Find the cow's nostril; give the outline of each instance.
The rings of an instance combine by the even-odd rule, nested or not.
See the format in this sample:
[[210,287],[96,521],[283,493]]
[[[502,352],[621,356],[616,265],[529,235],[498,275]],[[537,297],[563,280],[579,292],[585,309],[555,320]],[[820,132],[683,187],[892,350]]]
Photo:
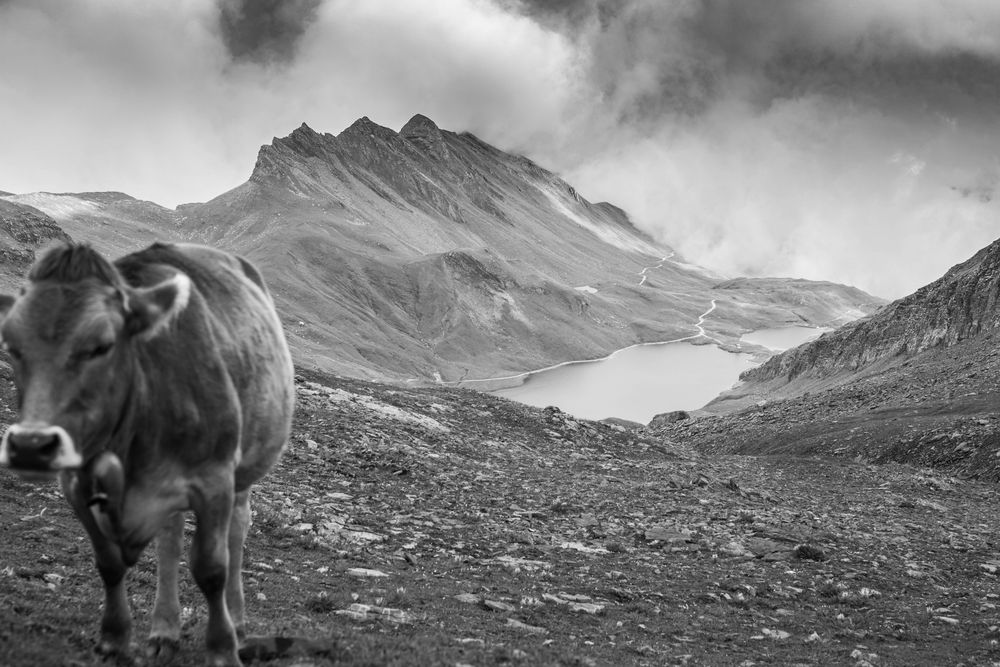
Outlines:
[[47,440],[43,441],[38,447],[38,451],[40,458],[48,460],[53,459],[57,456],[59,450],[60,444],[59,438],[53,434],[48,436]]
[[12,460],[34,466],[51,463],[58,455],[60,448],[60,439],[58,434],[49,432],[23,432],[19,433],[11,433],[8,438],[9,454]]

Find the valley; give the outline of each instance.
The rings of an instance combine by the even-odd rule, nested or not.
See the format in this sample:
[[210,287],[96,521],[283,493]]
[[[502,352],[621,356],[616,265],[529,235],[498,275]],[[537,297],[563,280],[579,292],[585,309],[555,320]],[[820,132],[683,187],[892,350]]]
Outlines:
[[[14,290],[37,247],[71,236],[114,256],[156,240],[209,242],[245,254],[261,267],[274,294],[295,354],[298,404],[291,441],[280,465],[257,489],[245,564],[250,634],[242,653],[245,663],[282,666],[345,665],[991,665],[1000,661],[996,481],[1000,478],[999,391],[1000,243],[986,248],[930,285],[890,305],[848,286],[785,278],[724,278],[701,269],[635,228],[625,212],[608,203],[591,204],[550,171],[417,115],[398,132],[362,119],[336,136],[303,127],[262,147],[248,182],[208,202],[169,209],[116,192],[0,195],[0,288]],[[93,652],[101,593],[85,538],[54,484],[32,485],[0,469],[0,600],[0,664],[102,665]],[[532,407],[475,389],[497,389],[537,369],[575,370],[624,348],[643,353],[662,348],[762,363],[742,373],[742,384],[691,411],[689,420],[592,421],[553,407]],[[176,665],[197,660],[206,615],[185,565],[182,569],[182,638]],[[155,589],[152,555],[146,552],[129,584],[141,643]],[[743,336],[788,328],[829,328],[820,338],[775,355],[776,339]],[[0,363],[0,418],[17,419],[10,368]],[[685,355],[695,378],[682,383],[690,395],[705,366]]]
[[[520,376],[459,384],[476,389],[486,383],[517,382],[514,386],[492,390],[492,393],[539,407],[554,406],[579,418],[593,419],[618,418],[646,425],[657,414],[678,410],[695,411],[738,382],[740,373],[759,363],[766,355],[762,353],[726,352],[702,334],[676,341],[642,344],[619,350],[602,359],[567,363]],[[773,353],[819,335],[822,330],[803,327],[783,327],[762,330],[743,337],[739,344],[755,350],[761,345]]]

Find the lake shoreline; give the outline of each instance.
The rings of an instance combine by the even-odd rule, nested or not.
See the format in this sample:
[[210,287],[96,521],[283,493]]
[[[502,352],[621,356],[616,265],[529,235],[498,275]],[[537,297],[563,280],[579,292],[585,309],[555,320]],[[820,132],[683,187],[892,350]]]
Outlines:
[[[461,381],[456,386],[475,389],[540,407],[554,405],[575,416],[588,419],[619,418],[646,423],[656,414],[676,409],[697,410],[720,394],[736,385],[742,372],[773,356],[778,350],[749,340],[730,345],[699,332],[679,339],[629,345],[597,359],[567,361],[545,368],[507,376]],[[747,332],[744,336],[762,332],[771,336],[784,336],[792,342],[814,338],[824,332],[823,327],[793,326]]]

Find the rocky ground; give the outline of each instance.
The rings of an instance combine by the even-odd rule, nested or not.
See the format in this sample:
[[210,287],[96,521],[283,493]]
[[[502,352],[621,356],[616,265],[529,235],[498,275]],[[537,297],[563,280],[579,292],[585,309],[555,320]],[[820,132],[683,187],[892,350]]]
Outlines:
[[996,411],[1000,401],[1000,348],[995,334],[985,334],[946,348],[936,348],[913,357],[896,356],[837,382],[835,377],[822,380],[834,387],[783,399],[763,399],[748,409],[726,416],[682,421],[655,429],[658,437],[681,441],[706,453],[793,455],[825,454],[874,462],[894,461],[928,466],[957,475],[993,481],[1000,480],[1000,419]]
[[[706,453],[688,443],[712,449],[713,419],[679,423],[659,433],[573,419],[553,409],[539,410],[467,390],[409,389],[303,374],[294,437],[280,467],[258,488],[244,571],[251,633],[262,638],[244,651],[246,663],[276,665],[1000,665],[1000,567],[996,484],[902,463],[871,464],[846,451],[827,459],[794,452],[765,456]],[[0,665],[92,665],[101,595],[87,543],[54,486],[34,486],[2,472],[0,486]],[[201,597],[184,573],[184,638],[176,664],[198,663],[206,614]],[[147,629],[155,582],[149,553],[132,572],[130,589],[140,640]]]

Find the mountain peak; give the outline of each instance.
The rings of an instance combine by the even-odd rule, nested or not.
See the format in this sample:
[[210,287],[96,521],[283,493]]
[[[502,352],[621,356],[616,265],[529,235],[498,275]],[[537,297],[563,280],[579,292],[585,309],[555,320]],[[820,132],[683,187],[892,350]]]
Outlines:
[[291,132],[287,137],[274,139],[272,145],[282,145],[301,155],[320,157],[325,153],[325,145],[327,140],[325,136],[317,132],[303,122],[300,126]]
[[380,125],[370,120],[367,116],[363,116],[341,132],[338,138],[358,139],[371,138],[378,138],[384,140],[390,140],[397,136],[395,132],[389,128]]
[[442,133],[438,126],[429,118],[421,114],[416,114],[406,123],[400,131],[400,136],[434,159],[441,160],[449,159],[450,155]]
[[418,113],[413,116],[403,127],[400,131],[400,134],[405,136],[409,132],[414,132],[427,131],[440,133],[440,129],[433,120],[426,116]]

